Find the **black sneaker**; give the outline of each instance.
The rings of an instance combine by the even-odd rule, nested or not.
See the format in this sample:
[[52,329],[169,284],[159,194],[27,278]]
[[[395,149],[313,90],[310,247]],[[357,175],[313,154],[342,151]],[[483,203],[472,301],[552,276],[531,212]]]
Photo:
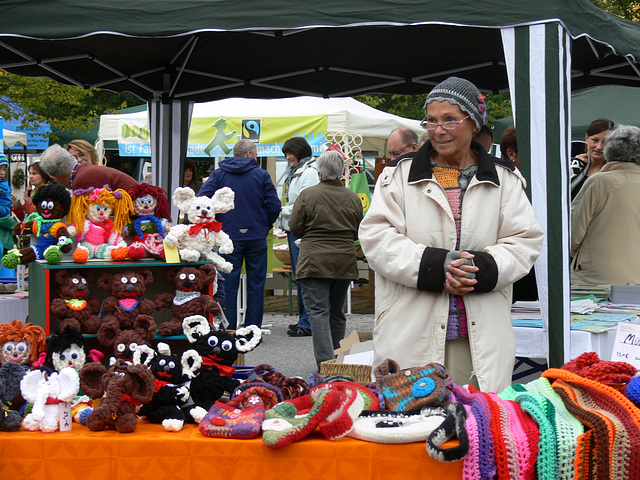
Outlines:
[[309,329],[302,327],[298,327],[294,330],[289,330],[287,331],[287,335],[291,337],[304,337],[311,336],[313,332]]
[[298,323],[294,323],[296,324],[292,324],[288,325],[288,330],[294,330],[298,328]]

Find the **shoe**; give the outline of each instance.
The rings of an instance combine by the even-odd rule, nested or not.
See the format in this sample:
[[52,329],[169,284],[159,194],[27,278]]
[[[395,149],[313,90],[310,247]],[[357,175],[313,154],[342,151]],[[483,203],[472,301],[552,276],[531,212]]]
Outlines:
[[296,324],[291,324],[288,326],[288,330],[294,330],[298,328],[298,323],[294,323]]
[[287,335],[291,337],[302,337],[311,336],[313,332],[309,329],[301,327],[297,327],[295,330],[291,330],[287,331]]

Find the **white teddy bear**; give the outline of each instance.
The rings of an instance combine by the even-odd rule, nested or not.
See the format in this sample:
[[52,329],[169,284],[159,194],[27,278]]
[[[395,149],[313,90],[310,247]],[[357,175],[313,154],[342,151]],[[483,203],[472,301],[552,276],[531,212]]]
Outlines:
[[[23,419],[23,426],[27,429],[33,431],[40,430],[47,433],[58,431],[61,418],[61,403],[73,401],[79,392],[79,375],[73,367],[65,367],[58,372],[48,373],[41,370],[33,370],[23,377],[20,384],[21,392],[24,399],[33,404],[32,411]],[[71,422],[71,415],[67,421]]]
[[181,260],[188,262],[197,262],[203,257],[211,261],[216,268],[226,273],[230,273],[233,267],[231,263],[224,260],[218,253],[229,254],[233,252],[233,243],[229,237],[221,228],[221,224],[215,221],[215,215],[219,213],[225,213],[234,208],[235,193],[229,187],[224,187],[216,191],[212,198],[201,196],[196,196],[194,191],[188,187],[182,187],[175,190],[172,197],[173,204],[182,212],[186,214],[190,224],[179,224],[172,227],[164,239],[170,247],[178,246]]

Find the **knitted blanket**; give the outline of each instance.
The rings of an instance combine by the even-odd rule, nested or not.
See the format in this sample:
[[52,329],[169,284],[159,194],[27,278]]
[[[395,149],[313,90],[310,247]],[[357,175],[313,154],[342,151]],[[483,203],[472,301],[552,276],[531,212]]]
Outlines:
[[585,432],[579,436],[575,460],[576,479],[614,480],[631,479],[640,479],[640,411],[621,392],[603,384],[561,369],[550,369],[542,373],[543,377],[553,381],[552,387],[560,396],[567,408],[586,428]]

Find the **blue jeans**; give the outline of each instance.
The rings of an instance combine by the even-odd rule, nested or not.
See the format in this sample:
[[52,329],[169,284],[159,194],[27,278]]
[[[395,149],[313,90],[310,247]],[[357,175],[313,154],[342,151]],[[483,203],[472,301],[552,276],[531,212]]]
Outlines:
[[[298,309],[299,315],[298,326],[307,329],[311,329],[309,318],[304,305],[302,292],[303,288],[300,282],[296,282],[297,286],[298,300]],[[287,237],[290,255],[291,267],[294,277],[295,275],[299,252],[299,247],[294,243],[297,238],[293,236],[289,231]]]
[[233,241],[234,247],[234,253],[222,256],[233,265],[233,270],[225,276],[224,286],[225,292],[224,306],[230,329],[237,329],[237,299],[243,262],[244,262],[247,278],[247,297],[246,314],[244,324],[261,327],[262,323],[264,304],[264,290],[266,278],[268,249],[266,239],[259,240],[247,240]]

